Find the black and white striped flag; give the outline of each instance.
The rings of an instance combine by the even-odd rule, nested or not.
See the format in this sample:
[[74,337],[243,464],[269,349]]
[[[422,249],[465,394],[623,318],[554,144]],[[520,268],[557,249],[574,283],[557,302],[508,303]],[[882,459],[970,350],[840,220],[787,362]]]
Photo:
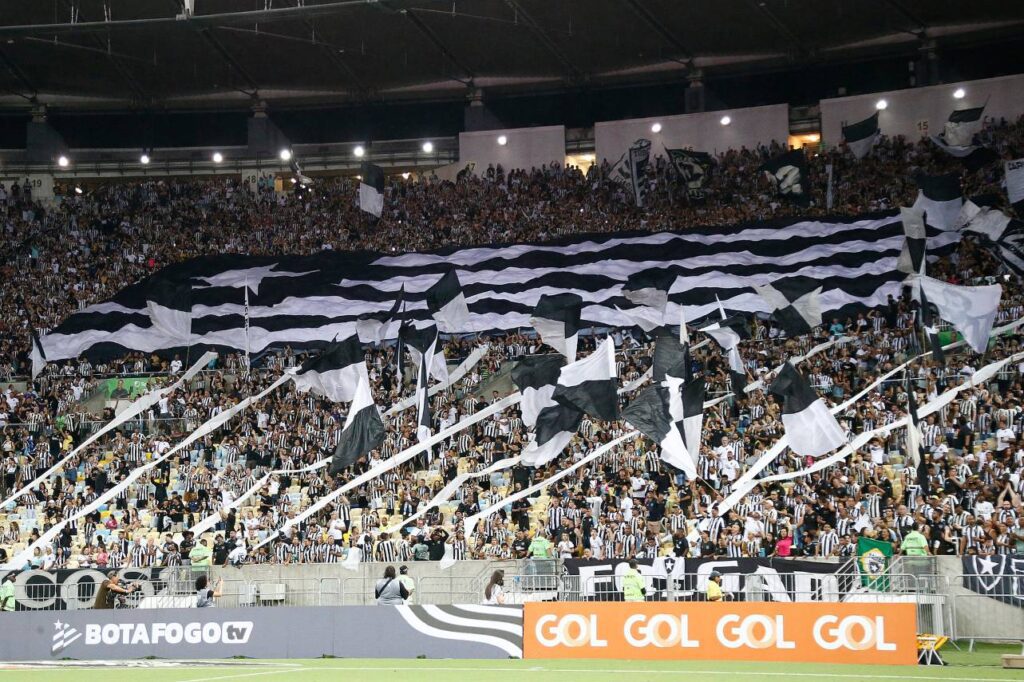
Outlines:
[[790,362],[786,362],[773,383],[768,387],[771,393],[783,398],[782,419],[790,449],[801,456],[818,457],[834,450],[847,442],[844,432],[824,402],[817,394],[805,378]]
[[[330,251],[308,256],[246,256],[231,254],[201,257],[166,267],[153,276],[75,314],[40,339],[49,363],[84,356],[94,360],[122,356],[129,352],[184,352],[180,337],[154,324],[147,308],[151,288],[163,281],[191,284],[191,340],[193,349],[240,353],[247,347],[242,286],[250,288],[250,349],[255,354],[288,345],[297,350],[323,349],[334,339],[346,338],[358,332],[367,343],[376,332],[365,328],[368,315],[395,320],[397,295],[405,288],[403,320],[415,326],[432,320],[425,293],[444,274],[456,268],[469,311],[469,327],[476,332],[509,331],[528,327],[542,295],[569,294],[578,297],[579,317],[562,315],[559,336],[570,339],[580,327],[619,328],[636,324],[623,310],[634,305],[622,292],[631,276],[657,267],[677,277],[667,299],[692,321],[714,313],[716,293],[730,310],[751,314],[772,311],[753,285],[802,274],[822,283],[823,314],[843,318],[867,307],[885,305],[888,295],[899,297],[904,274],[895,269],[905,239],[897,211],[838,221],[784,219],[745,226],[647,234],[589,235],[546,243],[452,249],[437,252],[394,254]],[[937,232],[929,220],[929,254],[949,254],[960,237],[957,232]],[[383,336],[394,336],[393,325]]]
[[382,168],[369,162],[364,162],[361,167],[361,178],[359,188],[359,201],[360,209],[379,218],[383,210],[385,186],[385,176]]
[[456,272],[452,270],[443,275],[438,282],[427,290],[426,297],[428,308],[440,327],[446,331],[455,333],[469,331],[469,310]]
[[582,305],[582,297],[573,293],[543,294],[534,309],[530,322],[545,344],[559,352],[571,362],[575,362],[578,336],[581,327],[580,320]]
[[357,337],[353,335],[343,341],[334,343],[321,353],[304,362],[293,376],[293,382],[299,392],[310,392],[335,402],[347,402],[352,401],[360,380],[369,380],[365,362],[365,355]]
[[796,336],[809,333],[822,324],[821,284],[817,281],[802,277],[795,277],[780,280],[756,287],[759,293],[773,308],[772,315],[789,336]]
[[981,129],[984,106],[960,110],[954,110],[950,115],[945,125],[942,133],[931,138],[934,143],[949,154],[956,157],[966,157],[978,148],[974,145],[974,138]]
[[1024,222],[1013,219],[997,209],[981,208],[969,200],[964,203],[962,216],[965,231],[976,233],[984,237],[987,245],[997,256],[1005,267],[1018,276],[1024,277]]
[[351,466],[375,449],[379,448],[385,437],[385,428],[378,409],[373,400],[368,379],[364,377],[359,379],[331,464],[330,473],[335,474]]
[[876,110],[874,114],[863,120],[848,126],[842,125],[842,136],[846,145],[857,159],[862,159],[868,154],[878,138],[880,133],[878,122],[879,114]]
[[585,358],[572,363],[561,368],[557,384],[551,399],[570,404],[594,418],[609,421],[618,419],[619,415],[615,350],[611,337],[606,337],[598,346],[597,350]]
[[938,176],[918,175],[916,179],[919,189],[918,195],[913,207],[924,212],[928,224],[943,230],[956,230],[959,225],[959,218],[963,203],[960,175],[956,172]]

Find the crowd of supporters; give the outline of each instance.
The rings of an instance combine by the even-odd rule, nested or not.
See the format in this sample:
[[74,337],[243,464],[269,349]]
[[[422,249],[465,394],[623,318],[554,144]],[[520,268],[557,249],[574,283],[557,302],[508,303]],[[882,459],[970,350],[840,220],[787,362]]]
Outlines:
[[[783,433],[777,400],[759,390],[708,409],[696,481],[661,463],[654,444],[638,436],[535,496],[483,521],[467,538],[461,520],[509,493],[543,479],[627,430],[627,424],[585,420],[564,455],[545,468],[515,467],[466,482],[450,501],[394,534],[381,531],[414,513],[458,473],[477,471],[518,453],[528,438],[517,409],[511,407],[349,494],[310,518],[284,526],[312,502],[416,441],[415,409],[388,416],[385,444],[350,471],[331,477],[325,468],[297,472],[333,454],[346,409],[284,385],[228,424],[134,482],[106,508],[75,520],[77,511],[210,418],[263,388],[303,358],[282,348],[244,371],[238,356],[228,356],[143,414],[92,445],[0,512],[0,559],[33,541],[53,523],[72,518],[54,542],[39,548],[29,565],[46,568],[174,565],[186,562],[341,562],[355,545],[377,561],[439,559],[449,545],[454,559],[547,556],[634,557],[660,554],[733,556],[850,556],[859,533],[899,543],[916,524],[926,534],[932,553],[1004,553],[1024,551],[1024,446],[1024,364],[1012,364],[991,381],[963,392],[922,428],[931,483],[925,496],[905,453],[905,430],[899,428],[833,468],[783,484],[756,488],[725,515],[716,509],[745,469]],[[133,355],[116,361],[52,363],[38,381],[19,391],[11,380],[24,373],[30,326],[45,332],[68,315],[173,262],[207,253],[308,253],[325,249],[422,250],[446,245],[543,240],[579,233],[729,224],[789,215],[857,214],[913,203],[915,171],[940,172],[963,167],[929,143],[883,138],[868,158],[858,161],[841,149],[810,157],[813,204],[804,209],[779,200],[756,167],[780,148],[730,151],[718,157],[704,202],[691,204],[663,159],[657,162],[645,209],[633,208],[600,166],[583,175],[578,169],[489,170],[451,184],[392,180],[383,217],[372,225],[359,215],[350,179],[324,180],[297,194],[251,193],[232,181],[120,183],[65,198],[53,207],[38,206],[24,188],[2,188],[5,296],[0,299],[0,376],[8,386],[0,403],[3,496],[33,481],[114,414],[109,399],[132,397],[122,385],[96,399],[105,377],[148,375],[150,388],[172,382],[194,358]],[[767,321],[754,319],[742,351],[751,380],[829,336],[851,337],[800,365],[830,404],[837,404],[916,352],[913,312],[904,300],[847,320],[830,320],[813,335],[787,340]],[[453,424],[511,391],[507,366],[525,354],[550,351],[530,335],[488,337],[489,353],[466,377],[432,399],[434,430]],[[941,364],[929,359],[911,366],[919,405],[965,380],[981,365],[1021,350],[1017,334],[999,336],[985,357],[958,351]],[[905,416],[907,394],[900,376],[837,416],[852,435]],[[964,240],[956,254],[928,267],[931,275],[966,284],[1004,273],[973,241]],[[377,405],[386,408],[411,392],[410,378],[397,375],[394,347],[366,349]],[[622,384],[639,378],[651,362],[653,340],[634,330],[614,330]],[[1005,158],[1024,156],[1024,120],[989,124],[983,136]],[[712,396],[729,391],[728,368],[712,343],[695,354]],[[268,472],[279,472],[237,510],[219,515],[216,529],[198,538],[184,531],[249,489]],[[965,193],[1000,196],[998,163],[964,174]],[[1022,293],[1015,278],[1005,286],[1000,324],[1024,317]],[[445,353],[456,362],[482,339],[451,339]],[[793,471],[807,464],[787,452],[766,473]],[[833,164],[833,209],[825,209],[825,163]]]

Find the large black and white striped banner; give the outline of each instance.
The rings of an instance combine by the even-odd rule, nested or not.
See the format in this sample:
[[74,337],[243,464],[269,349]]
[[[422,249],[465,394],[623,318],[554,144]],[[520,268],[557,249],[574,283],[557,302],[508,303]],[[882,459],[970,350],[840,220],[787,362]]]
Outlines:
[[[245,288],[249,288],[249,347],[254,354],[271,347],[314,348],[354,333],[358,316],[388,311],[401,286],[406,286],[407,319],[429,320],[425,291],[454,267],[471,311],[466,333],[529,327],[532,310],[541,295],[574,292],[583,297],[582,321],[586,325],[631,326],[635,323],[622,311],[634,307],[621,291],[630,275],[653,268],[667,268],[677,276],[669,295],[668,319],[679,319],[678,306],[683,306],[687,320],[697,320],[716,311],[715,294],[730,310],[768,313],[768,305],[753,288],[785,276],[800,275],[822,281],[821,304],[826,318],[885,303],[888,295],[898,295],[903,276],[895,267],[905,237],[898,213],[888,212],[855,219],[769,221],[738,227],[624,235],[593,235],[551,243],[455,249],[395,255],[363,252],[325,252],[309,256],[254,257],[230,255],[205,257],[170,266],[107,301],[75,314],[41,340],[49,361],[88,355],[96,357],[123,354],[127,349],[149,352],[182,347],[182,336],[153,323],[146,305],[156,292],[185,284],[191,285],[191,345],[226,350],[245,350]],[[959,239],[958,233],[930,230],[928,248],[932,255],[948,249]]]

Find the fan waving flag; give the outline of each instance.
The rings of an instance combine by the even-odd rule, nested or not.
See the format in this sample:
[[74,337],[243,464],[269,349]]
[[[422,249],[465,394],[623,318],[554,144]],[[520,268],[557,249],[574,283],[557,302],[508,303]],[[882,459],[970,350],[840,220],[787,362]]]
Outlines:
[[937,308],[941,317],[951,323],[963,336],[968,345],[978,353],[985,352],[1001,299],[1002,289],[1001,285],[973,286],[954,285],[926,276],[919,276],[921,293]]
[[41,343],[39,337],[34,328],[31,329],[32,347],[30,359],[31,359],[31,379],[34,381],[46,366],[46,356]]
[[561,369],[565,364],[565,359],[558,355],[530,355],[522,358],[512,370],[511,377],[513,382],[523,395],[520,404],[523,423],[531,429],[536,425],[539,414],[543,408],[556,405],[552,398]]
[[862,159],[868,154],[878,138],[880,133],[878,124],[879,112],[876,112],[864,120],[847,126],[842,126],[842,136],[846,145],[857,159]]
[[650,332],[664,325],[664,316],[668,301],[668,293],[676,278],[675,273],[662,268],[657,268],[639,272],[629,278],[623,288],[623,296],[638,307],[622,311],[646,332]]
[[425,356],[428,376],[432,376],[439,381],[448,382],[448,372],[447,363],[438,336],[438,330],[436,324],[421,328],[417,328],[410,325],[400,330],[401,340],[418,366],[423,365]]
[[562,367],[556,388],[553,394],[554,400],[570,404],[585,413],[595,418],[610,421],[618,419],[619,415],[614,345],[610,337],[606,337],[594,353],[583,359]]
[[432,431],[431,426],[430,404],[428,390],[429,374],[429,358],[434,357],[438,338],[435,334],[433,339],[421,357],[417,373],[417,382],[415,392],[417,408],[417,433],[418,441],[422,442],[430,437]]
[[428,308],[436,321],[448,332],[455,333],[468,331],[469,311],[457,274],[454,270],[450,270],[434,285],[429,288],[426,293]]
[[941,134],[931,138],[934,143],[951,155],[957,157],[965,157],[975,151],[974,139],[982,127],[982,117],[985,106],[961,110],[954,110],[950,115]]
[[907,371],[906,388],[908,399],[908,405],[907,409],[909,418],[907,428],[906,446],[908,461],[916,468],[917,482],[923,496],[927,499],[930,494],[929,490],[930,486],[927,467],[923,459],[921,450],[922,444],[922,439],[918,414],[918,408],[914,388],[909,371]]
[[360,209],[379,218],[383,210],[385,183],[385,176],[382,168],[369,162],[363,162],[361,169],[361,178],[359,188],[359,201]]
[[1024,276],[1024,222],[1012,219],[1001,211],[989,208],[980,208],[971,201],[966,201],[963,208],[964,230],[982,235],[990,248],[1006,268],[1018,276]]
[[700,330],[711,336],[726,353],[729,366],[732,386],[734,392],[740,393],[746,385],[746,373],[739,349],[739,344],[741,340],[749,338],[749,332],[747,324],[743,318],[736,316],[731,316]]
[[335,402],[348,402],[353,400],[359,381],[367,378],[365,356],[357,337],[353,335],[343,341],[331,344],[325,351],[303,363],[292,377],[298,392],[311,392]]
[[712,159],[709,153],[682,149],[672,149],[666,148],[666,152],[676,172],[686,186],[688,201],[693,202],[701,202],[705,197],[705,187],[707,178],[711,170]]
[[805,277],[795,277],[776,281],[772,283],[754,287],[758,292],[773,308],[773,316],[789,337],[810,333],[822,323],[822,314],[820,296],[822,288],[819,282]]
[[938,176],[918,175],[916,179],[919,189],[919,193],[913,207],[925,213],[927,223],[942,230],[955,230],[958,226],[963,200],[960,177],[956,172]]
[[1018,218],[1024,219],[1024,158],[1021,159],[1009,160],[1005,162],[1004,166],[1006,190],[1010,202],[1013,206]]
[[577,294],[567,293],[563,294],[545,294],[541,296],[533,312],[531,323],[545,344],[559,352],[571,362],[575,362],[582,305],[582,297]]
[[779,195],[801,205],[807,205],[810,201],[810,189],[807,176],[806,157],[802,149],[794,149],[768,161],[761,166],[760,170],[766,173],[774,182]]
[[771,393],[783,398],[782,419],[790,449],[801,456],[818,457],[846,444],[845,434],[833,415],[805,378],[790,362],[786,362],[769,388]]
[[192,319],[191,310],[191,284],[169,280],[159,280],[147,292],[146,307],[154,328],[165,334],[177,345],[190,345]]
[[385,428],[378,409],[374,403],[370,389],[368,378],[360,378],[357,385],[331,464],[330,473],[335,474],[353,465],[361,458],[380,447],[385,437]]
[[917,207],[900,207],[900,213],[905,235],[905,241],[899,258],[897,262],[897,269],[901,272],[908,274],[922,274],[924,266],[927,247],[927,233],[924,218],[924,211]]
[[633,198],[637,207],[642,207],[647,188],[648,181],[647,177],[650,155],[651,142],[646,139],[638,139],[610,170],[609,179],[625,188]]
[[553,398],[550,405],[542,408],[537,417],[535,431],[522,453],[522,463],[527,466],[541,466],[551,461],[564,451],[579,427],[584,413],[561,398]]
[[[676,361],[664,376],[664,380],[643,390],[623,411],[621,417],[661,447],[661,460],[681,470],[691,479],[697,478],[696,464],[698,460],[701,433],[705,387],[703,381],[688,379],[690,358],[687,346],[683,346],[680,353],[676,351],[677,346],[670,343],[668,349],[662,353],[663,357],[674,355]],[[676,340],[671,336],[660,336],[657,345]]]
[[404,303],[405,289],[403,285],[398,294],[393,305],[389,311],[382,313],[374,313],[362,316],[356,322],[357,333],[361,341],[365,343],[382,343],[387,337],[388,328],[398,316],[400,309]]

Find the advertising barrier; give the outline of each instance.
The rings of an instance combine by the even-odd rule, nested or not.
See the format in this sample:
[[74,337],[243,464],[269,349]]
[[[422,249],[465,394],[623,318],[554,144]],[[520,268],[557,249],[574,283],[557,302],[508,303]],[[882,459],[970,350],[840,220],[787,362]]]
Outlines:
[[526,658],[583,658],[681,660],[685,659],[916,665],[916,616],[914,604],[780,603],[699,603],[671,602],[621,603],[580,602],[576,603],[531,603],[524,605],[524,653]]
[[0,661],[49,660],[114,660],[153,657],[211,659],[235,657],[266,658],[316,658],[322,656],[388,658],[522,658],[522,609],[514,606],[440,605],[428,606],[283,607],[272,609],[217,608],[140,610],[81,610],[52,613],[38,611],[6,615],[0,641]]

